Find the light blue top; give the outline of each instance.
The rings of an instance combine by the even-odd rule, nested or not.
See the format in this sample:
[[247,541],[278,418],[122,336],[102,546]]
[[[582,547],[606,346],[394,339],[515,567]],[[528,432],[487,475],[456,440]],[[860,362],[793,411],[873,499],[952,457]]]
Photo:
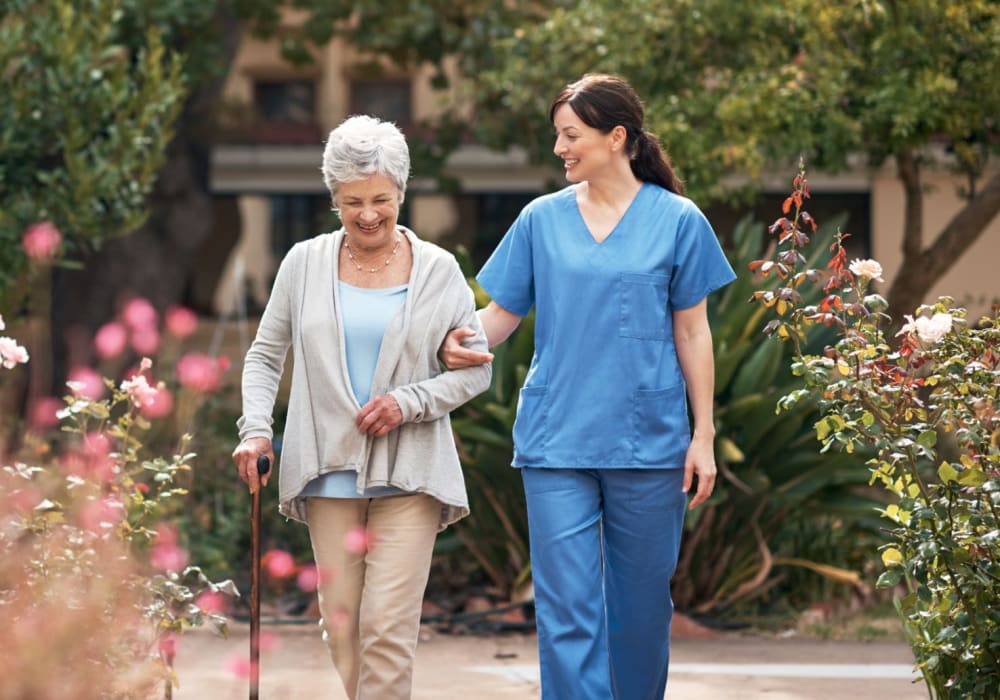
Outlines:
[[672,330],[672,311],[696,305],[711,292],[736,278],[707,219],[690,200],[645,182],[621,220],[602,243],[595,242],[582,218],[572,186],[538,198],[525,207],[476,278],[494,300],[510,312],[524,316],[535,306],[535,352],[520,395],[514,429],[514,466],[592,468],[682,468],[690,438],[685,386],[675,349]]
[[[407,285],[384,288],[360,288],[339,281],[346,354],[346,362],[352,389],[361,407],[369,401],[375,369],[386,327],[390,321],[403,305],[407,292]],[[343,470],[319,476],[308,483],[301,493],[302,497],[315,496],[337,498],[367,498],[407,493],[395,487],[367,487],[363,493],[359,493],[356,486],[357,472],[353,470]]]

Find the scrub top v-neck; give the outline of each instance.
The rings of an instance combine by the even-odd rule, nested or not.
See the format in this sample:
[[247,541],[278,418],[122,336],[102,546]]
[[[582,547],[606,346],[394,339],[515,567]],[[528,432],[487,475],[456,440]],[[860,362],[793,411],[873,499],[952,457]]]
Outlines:
[[684,381],[673,342],[672,311],[697,305],[704,297],[736,278],[707,219],[691,201],[650,183],[644,183],[616,227],[599,243],[593,238],[580,212],[572,186],[538,198],[525,207],[476,278],[495,302],[521,317],[535,307],[535,353],[520,396],[514,430],[514,466],[585,468],[682,468],[690,436]]

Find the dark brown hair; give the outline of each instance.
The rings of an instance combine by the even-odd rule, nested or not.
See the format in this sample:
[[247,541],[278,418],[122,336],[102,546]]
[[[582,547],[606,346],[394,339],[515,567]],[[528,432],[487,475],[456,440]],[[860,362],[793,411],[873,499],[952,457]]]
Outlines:
[[674,193],[683,194],[684,190],[683,184],[675,173],[668,157],[654,134],[644,129],[644,109],[641,101],[633,88],[624,80],[616,76],[604,74],[587,74],[580,79],[567,85],[552,103],[549,114],[550,122],[554,122],[555,111],[566,103],[585,124],[606,134],[611,132],[615,126],[622,126],[626,132],[626,151],[629,155],[632,172],[639,180],[656,184]]

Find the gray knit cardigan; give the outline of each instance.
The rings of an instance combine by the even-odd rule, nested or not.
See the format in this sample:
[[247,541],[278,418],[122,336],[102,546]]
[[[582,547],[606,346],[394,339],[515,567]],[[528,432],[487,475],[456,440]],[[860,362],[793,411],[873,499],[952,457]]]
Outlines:
[[296,244],[282,261],[254,340],[246,356],[242,380],[243,414],[237,422],[241,441],[253,437],[272,438],[272,414],[288,348],[292,347],[293,365],[287,417],[280,458],[279,481],[279,511],[290,518],[305,521],[304,500],[298,496],[308,482],[321,474],[339,470],[356,470],[359,492],[370,486],[388,486],[432,496],[442,503],[440,529],[469,514],[466,490],[448,413],[486,389],[491,381],[491,365],[443,372],[436,354],[448,330],[465,325],[478,331],[469,342],[469,347],[485,351],[488,345],[475,312],[474,298],[453,255],[400,226],[412,246],[413,262],[405,303],[386,328],[372,383],[371,396],[388,393],[398,401],[405,422],[387,435],[376,438],[360,433],[354,422],[360,407],[351,387],[347,369],[338,280],[338,254],[344,234],[343,229]]

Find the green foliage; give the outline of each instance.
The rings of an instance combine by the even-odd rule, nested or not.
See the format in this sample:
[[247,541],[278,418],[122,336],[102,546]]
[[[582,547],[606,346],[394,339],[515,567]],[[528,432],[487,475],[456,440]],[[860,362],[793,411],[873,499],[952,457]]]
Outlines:
[[[453,527],[454,535],[473,558],[478,569],[500,593],[502,599],[520,599],[530,581],[530,568],[526,506],[519,471],[511,467],[513,451],[512,433],[519,392],[532,358],[534,313],[525,318],[509,340],[494,349],[493,378],[489,389],[453,413],[452,424],[465,474],[471,514]],[[486,293],[470,275],[469,281],[481,306],[488,301]],[[464,270],[471,275],[471,263],[467,251],[459,250],[456,254]]]
[[729,0],[639,0],[627,3],[583,0],[497,38],[492,49],[506,60],[479,65],[475,71],[478,130],[499,135],[494,141],[526,145],[541,159],[550,157],[550,128],[546,121],[548,102],[563,84],[587,72],[614,72],[628,78],[645,99],[649,124],[671,151],[692,194],[700,201],[724,195],[724,176],[734,171],[757,176],[768,163],[789,161],[803,154],[816,166],[833,172],[847,167],[850,155],[861,154],[873,165],[902,150],[939,142],[956,154],[961,172],[979,176],[988,153],[997,151],[995,115],[1000,109],[1000,93],[993,88],[995,67],[1000,61],[1000,7],[986,0],[958,3],[945,0],[918,0],[903,3],[872,0],[819,4],[798,0],[740,3]]
[[720,471],[715,493],[708,503],[689,515],[673,592],[676,605],[683,610],[729,616],[771,609],[779,603],[794,608],[865,589],[863,572],[872,555],[861,544],[874,548],[879,541],[874,502],[863,490],[867,479],[856,456],[821,459],[812,447],[812,423],[816,415],[815,402],[803,401],[793,411],[777,414],[776,399],[801,387],[801,382],[782,371],[790,357],[784,346],[759,342],[766,311],[746,302],[757,283],[747,266],[764,248],[764,227],[744,219],[733,232],[734,248],[726,252],[739,278],[708,301],[716,362],[716,397],[717,461]]
[[[824,451],[837,446],[849,453],[861,446],[874,452],[869,463],[872,483],[881,485],[893,500],[880,511],[889,524],[890,541],[880,550],[885,569],[877,583],[884,588],[903,586],[906,592],[895,601],[923,676],[935,698],[988,698],[1000,687],[1000,478],[1000,316],[987,317],[972,326],[947,297],[932,306],[921,306],[893,340],[886,336],[885,300],[868,288],[882,272],[876,261],[847,261],[839,232],[830,247],[832,256],[825,270],[808,269],[799,254],[816,227],[802,207],[809,195],[804,173],[799,172],[782,216],[771,229],[780,238],[773,259],[752,264],[766,276],[780,274],[780,288],[756,293],[756,298],[778,314],[766,327],[769,334],[789,340],[794,349],[793,371],[804,378],[808,393],[794,393],[782,399],[782,408],[795,408],[804,398],[819,399],[822,415],[813,425]],[[801,345],[818,326],[837,329],[837,341],[816,355]],[[811,305],[798,296],[799,287],[809,281],[825,281],[820,303]]]
[[44,219],[53,221],[66,237],[71,256],[82,249],[99,247],[104,240],[131,231],[145,218],[144,201],[161,163],[184,92],[179,58],[165,49],[159,32],[152,28],[140,34],[138,48],[130,49],[123,33],[121,0],[9,0],[0,12],[0,91],[5,97],[0,103],[0,301],[25,267],[19,239],[27,226]]

